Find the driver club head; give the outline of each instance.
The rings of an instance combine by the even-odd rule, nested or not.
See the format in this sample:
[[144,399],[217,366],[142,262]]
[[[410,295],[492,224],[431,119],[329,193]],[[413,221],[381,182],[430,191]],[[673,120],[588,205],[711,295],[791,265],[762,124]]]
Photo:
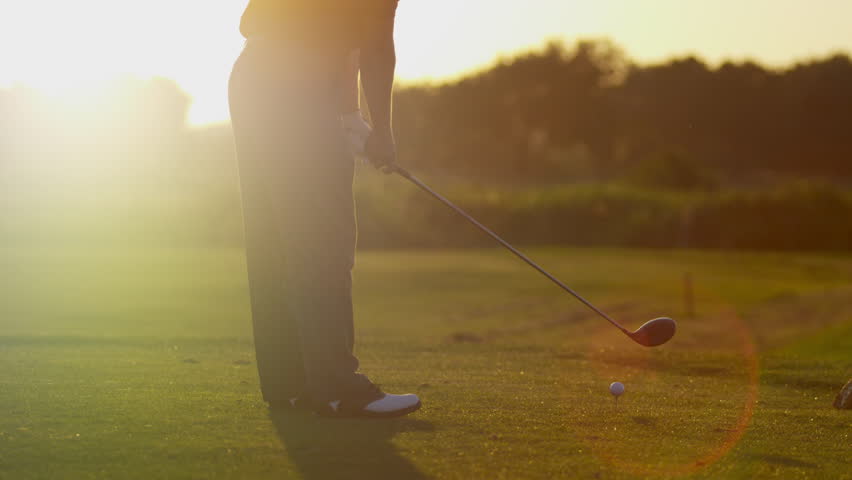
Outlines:
[[674,335],[676,331],[676,323],[673,319],[666,317],[660,317],[651,320],[645,323],[638,329],[634,332],[628,334],[633,340],[642,345],[648,347],[652,347],[661,345],[669,341]]

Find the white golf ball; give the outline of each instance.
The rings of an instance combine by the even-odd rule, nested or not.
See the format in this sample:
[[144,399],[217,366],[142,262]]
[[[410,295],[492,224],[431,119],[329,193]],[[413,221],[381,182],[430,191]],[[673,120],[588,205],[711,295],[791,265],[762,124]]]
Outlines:
[[611,393],[611,394],[617,397],[621,395],[625,392],[625,388],[623,384],[620,382],[612,382],[609,388]]

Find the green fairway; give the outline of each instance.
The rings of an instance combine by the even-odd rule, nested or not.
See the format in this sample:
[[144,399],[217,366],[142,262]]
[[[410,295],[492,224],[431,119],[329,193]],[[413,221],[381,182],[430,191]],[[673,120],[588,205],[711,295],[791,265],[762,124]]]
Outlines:
[[[669,344],[652,350],[638,346],[525,265],[502,250],[361,252],[355,269],[357,348],[363,371],[389,392],[416,392],[423,400],[422,410],[404,419],[387,421],[331,420],[300,414],[271,414],[260,396],[254,362],[243,253],[238,249],[65,249],[0,246],[0,479],[59,478],[271,478],[465,479],[691,477],[700,478],[851,478],[852,412],[831,408],[834,393],[852,376],[852,256],[845,255],[534,248],[529,254],[573,288],[632,329],[656,315],[676,317],[680,330]],[[694,317],[686,314],[684,277],[689,273],[694,287]],[[607,389],[612,381],[623,381],[627,390],[616,406]]]

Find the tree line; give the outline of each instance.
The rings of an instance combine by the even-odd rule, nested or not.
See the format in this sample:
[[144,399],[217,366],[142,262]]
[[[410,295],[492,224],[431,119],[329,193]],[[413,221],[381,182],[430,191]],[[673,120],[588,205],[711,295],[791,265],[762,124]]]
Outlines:
[[[609,41],[593,41],[569,46],[559,43],[497,62],[494,66],[445,84],[400,86],[395,93],[395,124],[401,161],[508,238],[521,243],[674,247],[813,249],[852,249],[852,118],[852,60],[842,53],[773,70],[750,61],[710,66],[697,58],[675,59],[655,65],[637,65]],[[93,241],[239,244],[242,233],[237,173],[230,125],[189,128],[185,120],[192,99],[169,79],[123,78],[84,100],[55,99],[25,87],[0,90],[0,242]],[[483,245],[483,239],[440,205],[397,181],[362,175],[356,186],[362,247]]]
[[625,175],[654,157],[673,154],[728,179],[759,178],[767,174],[849,178],[852,173],[852,62],[847,54],[837,54],[774,70],[752,62],[724,63],[715,68],[694,57],[675,59],[656,65],[639,65],[628,59],[618,47],[606,41],[586,41],[569,48],[557,41],[538,51],[501,61],[494,67],[449,84],[399,89],[396,98],[396,115],[403,161],[414,165],[476,177],[491,176],[499,180],[538,179],[569,181],[574,178],[612,179]]
[[[450,83],[402,86],[395,91],[395,121],[401,162],[411,166],[479,180],[569,182],[575,180],[607,180],[628,176],[664,155],[681,159],[665,168],[683,168],[683,162],[729,179],[760,178],[766,174],[843,179],[852,176],[852,59],[841,53],[774,70],[752,62],[724,63],[714,68],[692,56],[654,65],[636,65],[612,42],[581,41],[571,47],[556,41],[539,50],[501,60],[491,67]],[[213,168],[233,152],[207,148],[195,141],[185,122],[191,99],[171,80],[125,78],[101,92],[95,99],[69,106],[24,88],[0,90],[0,166],[32,160],[33,156],[72,157],[83,163],[112,152],[138,161],[140,156],[166,156],[189,161],[204,154]],[[230,131],[223,129],[206,132],[205,139],[220,136],[216,144],[227,144]]]

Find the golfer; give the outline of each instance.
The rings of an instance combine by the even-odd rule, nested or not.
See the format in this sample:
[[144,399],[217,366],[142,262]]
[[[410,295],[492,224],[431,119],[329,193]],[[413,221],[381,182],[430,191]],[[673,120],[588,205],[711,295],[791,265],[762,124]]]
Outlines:
[[[354,332],[351,290],[356,238],[355,209],[351,191],[354,171],[353,154],[364,154],[373,165],[390,173],[395,163],[395,146],[391,128],[391,97],[395,64],[393,31],[397,0],[251,0],[239,25],[247,44],[233,68],[228,91],[237,151],[245,227],[246,251],[257,362],[263,396],[273,409],[307,407],[324,416],[392,417],[410,413],[421,407],[417,395],[387,395],[358,370],[358,359],[353,355]],[[372,122],[372,131],[359,113],[357,80],[359,71]]]

